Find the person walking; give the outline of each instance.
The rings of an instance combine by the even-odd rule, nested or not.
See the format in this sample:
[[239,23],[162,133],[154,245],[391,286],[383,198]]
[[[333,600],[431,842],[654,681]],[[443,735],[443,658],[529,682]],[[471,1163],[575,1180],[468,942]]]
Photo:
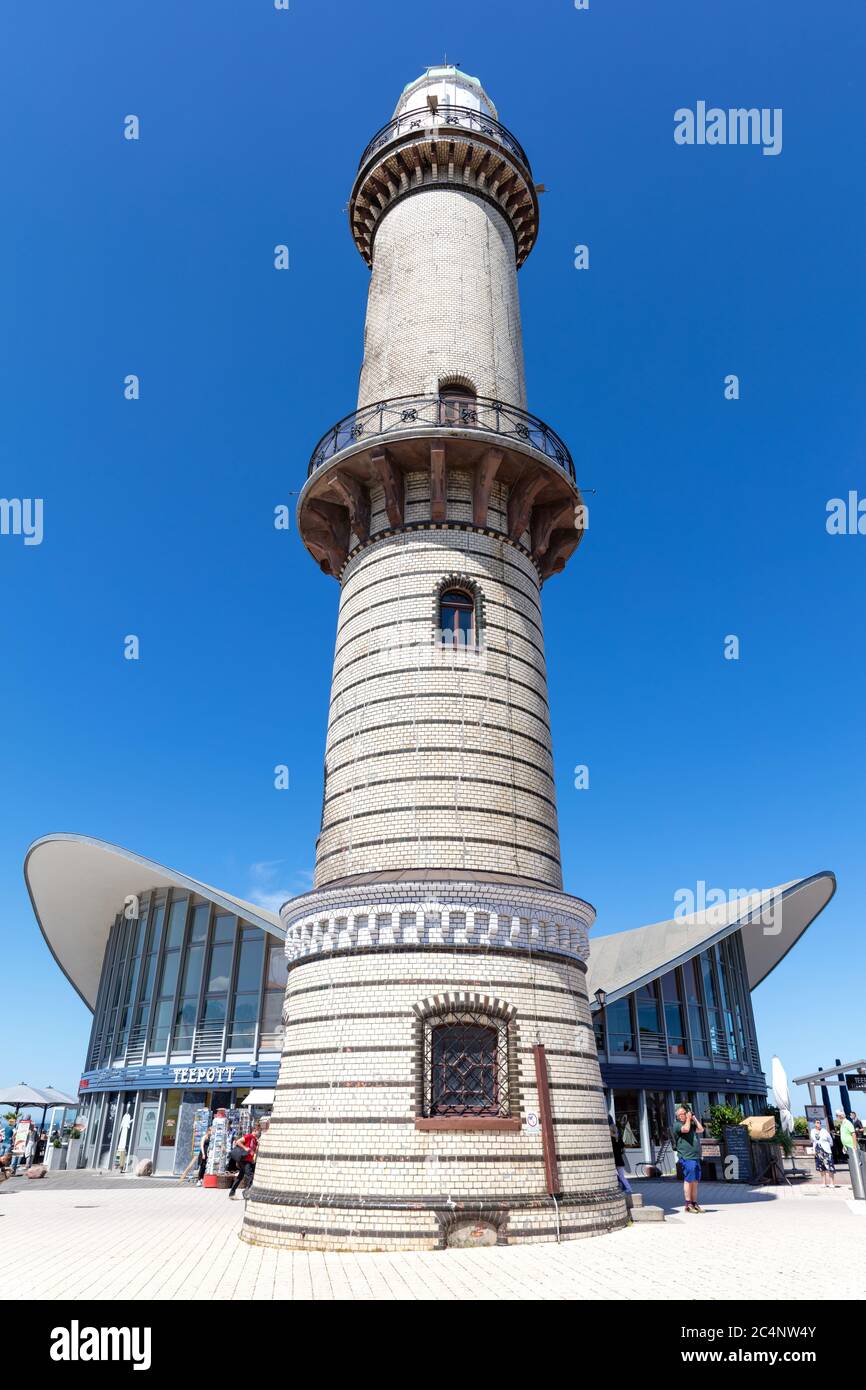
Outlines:
[[198,1176],[196,1185],[202,1185],[206,1170],[208,1154],[212,1132],[212,1126],[208,1126],[201,1139],[199,1145],[199,1163]]
[[824,1188],[835,1187],[835,1166],[833,1158],[833,1141],[831,1133],[823,1125],[821,1119],[816,1119],[810,1132],[810,1137],[815,1158],[816,1171],[822,1174],[822,1180]]
[[632,1195],[632,1189],[626,1175],[624,1149],[624,1145],[616,1125],[612,1119],[610,1125],[610,1133],[618,1181],[621,1189],[628,1195]]
[[237,1166],[237,1173],[229,1191],[230,1200],[235,1200],[238,1188],[242,1182],[245,1190],[251,1185],[259,1136],[257,1125],[254,1130],[236,1139],[230,1154]]
[[703,1214],[703,1210],[698,1203],[698,1186],[702,1176],[700,1160],[700,1136],[705,1131],[703,1126],[688,1106],[679,1104],[676,1109],[676,1121],[674,1127],[674,1143],[677,1155],[683,1171],[683,1188],[686,1214]]

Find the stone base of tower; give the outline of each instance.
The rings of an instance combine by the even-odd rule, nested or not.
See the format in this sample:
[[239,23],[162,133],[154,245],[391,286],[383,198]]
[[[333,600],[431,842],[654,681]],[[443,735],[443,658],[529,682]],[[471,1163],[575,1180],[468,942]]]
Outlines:
[[[546,938],[538,923],[528,923],[523,946],[517,917],[503,944],[463,943],[455,908],[435,942],[419,923],[416,941],[381,941],[382,931],[364,947],[336,945],[293,960],[286,994],[284,1050],[271,1125],[261,1148],[241,1235],[249,1243],[291,1248],[388,1250],[571,1239],[608,1232],[627,1223],[626,1207],[617,1183],[582,961],[577,955],[531,945]],[[455,1113],[448,1103],[464,1047],[471,1084],[476,1050],[495,1047],[495,1061],[486,1072],[485,1113]],[[538,1078],[538,1042],[548,1080],[556,1201],[549,1194]]]
[[271,1205],[254,1211],[251,1196],[240,1238],[246,1243],[288,1249],[393,1251],[442,1249],[452,1246],[502,1245],[573,1240],[608,1233],[628,1224],[623,1195],[616,1184],[606,1197],[561,1196],[555,1205],[550,1198],[527,1202],[514,1201],[498,1206],[481,1203],[478,1209],[416,1203],[394,1208],[376,1208]]

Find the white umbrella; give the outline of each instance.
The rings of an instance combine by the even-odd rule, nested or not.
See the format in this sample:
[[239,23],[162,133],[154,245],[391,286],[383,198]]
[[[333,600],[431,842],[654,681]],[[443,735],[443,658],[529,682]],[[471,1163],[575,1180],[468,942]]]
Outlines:
[[52,1097],[47,1090],[35,1088],[23,1083],[0,1090],[0,1106],[9,1106],[14,1108],[16,1112],[22,1107],[35,1108],[46,1107],[52,1103]]
[[42,1093],[47,1099],[49,1104],[59,1107],[70,1108],[77,1107],[79,1103],[77,1098],[50,1086],[41,1088]]
[[[772,1059],[772,1086],[780,1116],[781,1126],[784,1132],[789,1134],[793,1132],[794,1121],[792,1112],[788,1079],[784,1068],[778,1056],[774,1055]],[[792,1151],[791,1158],[791,1168],[790,1172],[792,1176],[802,1176],[802,1171],[796,1167]]]
[[784,1068],[778,1056],[774,1055],[772,1059],[772,1085],[775,1096],[776,1104],[779,1110],[782,1128],[787,1133],[791,1133],[794,1127],[794,1123],[791,1105],[788,1079]]

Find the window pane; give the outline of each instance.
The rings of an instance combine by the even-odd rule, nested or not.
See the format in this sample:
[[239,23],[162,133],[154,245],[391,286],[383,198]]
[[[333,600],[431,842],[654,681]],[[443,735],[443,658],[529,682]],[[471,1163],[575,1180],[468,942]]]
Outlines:
[[184,899],[173,902],[170,909],[166,943],[166,950],[176,950],[182,945],[188,899]]
[[697,1005],[689,1005],[689,1020],[692,1036],[693,1047],[696,1054],[702,1056],[707,1056],[707,1033],[703,1010]]
[[236,999],[232,1024],[229,1037],[228,1046],[232,1048],[246,1047],[251,1048],[254,1042],[258,998],[256,994],[245,996],[241,996]]
[[236,917],[224,914],[217,914],[214,919],[214,933],[213,938],[215,942],[233,942],[236,926]]
[[282,1028],[282,1011],[284,998],[282,990],[272,990],[265,993],[263,1001],[261,1020],[261,1028],[262,1034],[272,1034]]
[[172,995],[173,997],[176,988],[180,958],[180,952],[174,951],[164,956],[159,993],[161,997]]
[[208,993],[217,992],[224,992],[228,990],[233,948],[229,945],[212,946],[207,988]]
[[221,1026],[225,1023],[227,1011],[225,998],[219,999],[208,999],[205,1001],[204,1018],[204,1025]]
[[183,1000],[178,1006],[175,1018],[175,1024],[173,1042],[173,1049],[177,1051],[187,1051],[191,1047],[194,1033],[197,1005],[197,998],[189,998]]
[[185,996],[197,995],[200,987],[204,953],[204,946],[195,946],[188,950],[184,967],[182,988],[181,992]]
[[686,1001],[689,1005],[700,1003],[697,980],[694,967],[694,959],[687,960],[682,968],[685,988]]
[[708,956],[702,954],[700,958],[701,974],[706,1003],[714,1008],[717,1004],[716,992],[711,963]]
[[278,986],[284,988],[287,980],[288,964],[284,945],[280,943],[269,947],[267,967],[266,987]]
[[617,1001],[606,1008],[609,1054],[624,1053],[631,1053],[635,1052],[634,1036],[631,1016],[630,999],[626,998]]
[[199,943],[206,941],[210,904],[198,904],[192,909],[190,929],[190,942]]
[[262,933],[257,930],[255,936],[248,939],[243,939],[241,944],[236,989],[238,993],[254,990],[258,991],[261,979],[264,942]]
[[155,906],[152,917],[150,947],[149,947],[152,952],[158,951],[161,941],[164,922],[165,906],[164,902],[161,902]]
[[172,1006],[171,1001],[165,1001],[157,1005],[155,1013],[150,1046],[152,1052],[164,1052],[167,1046],[171,1020]]
[[145,976],[143,985],[142,998],[143,1001],[149,1001],[152,995],[153,984],[155,973],[157,958],[155,954],[147,957]]

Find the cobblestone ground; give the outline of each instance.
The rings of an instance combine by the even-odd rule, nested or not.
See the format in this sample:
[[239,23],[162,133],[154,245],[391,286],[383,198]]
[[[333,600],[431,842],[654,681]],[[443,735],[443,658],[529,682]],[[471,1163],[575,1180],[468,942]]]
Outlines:
[[669,1214],[665,1223],[636,1225],[607,1236],[567,1243],[405,1254],[344,1254],[273,1251],[248,1246],[237,1240],[244,1204],[229,1201],[226,1192],[153,1181],[82,1174],[51,1174],[41,1183],[16,1178],[0,1186],[0,1235],[5,1252],[14,1252],[15,1279],[7,1282],[6,1299],[516,1299],[862,1299],[866,1294],[866,1220],[854,1208],[849,1187],[826,1193],[817,1187],[752,1189],[705,1183],[702,1187],[703,1216],[684,1216],[674,1183],[641,1182],[646,1203],[662,1205]]

